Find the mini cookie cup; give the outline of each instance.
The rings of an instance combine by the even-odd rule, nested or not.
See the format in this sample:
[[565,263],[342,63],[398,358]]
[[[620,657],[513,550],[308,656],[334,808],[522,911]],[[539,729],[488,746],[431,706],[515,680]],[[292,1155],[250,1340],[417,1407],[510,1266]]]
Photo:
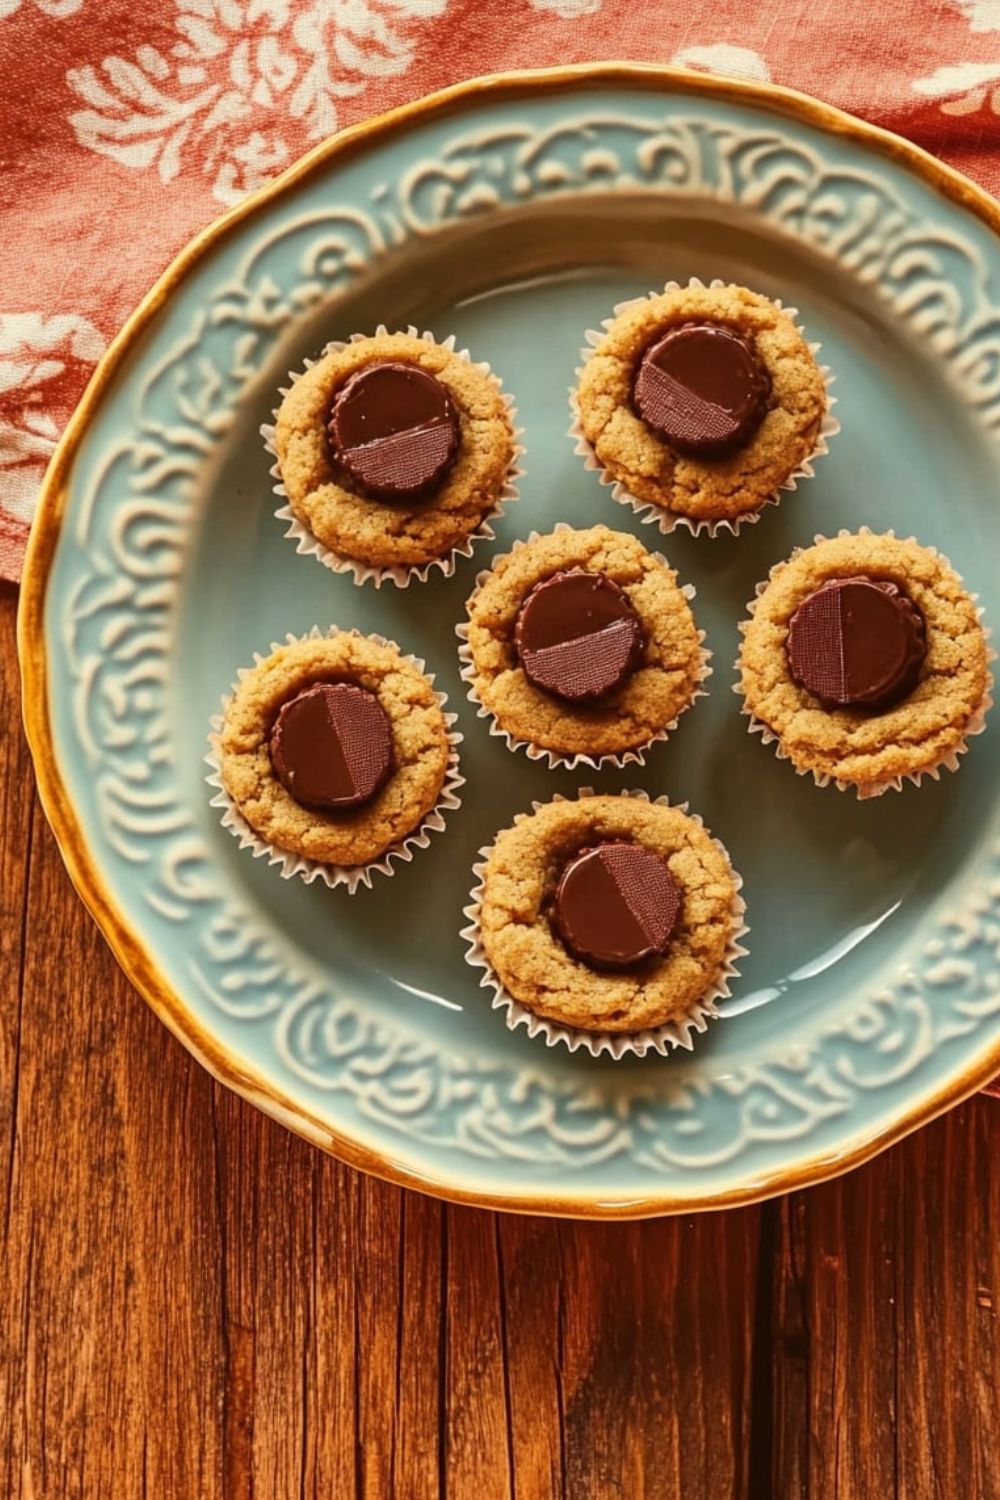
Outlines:
[[[982,698],[966,722],[961,740],[938,760],[916,771],[860,782],[842,779],[809,767],[798,765],[782,742],[781,736],[755,714],[746,702],[742,680],[742,650],[735,663],[738,680],[731,687],[741,701],[741,713],[747,720],[747,733],[760,736],[763,744],[772,745],[778,760],[789,761],[798,776],[811,776],[815,784],[822,788],[832,785],[839,791],[853,791],[859,800],[870,800],[890,791],[901,791],[905,781],[918,787],[925,776],[937,782],[944,770],[952,772],[959,770],[959,757],[967,752],[969,739],[983,732],[988,711],[992,706],[993,674],[987,668],[997,655],[990,642],[990,631],[982,626],[985,643],[987,670]],[[757,583],[754,596],[747,604],[747,617],[739,625],[740,634],[745,637],[761,598],[770,584],[787,565],[809,549],[796,546],[788,556],[772,566],[766,578]],[[896,537],[894,530],[874,534],[869,527],[860,527],[856,533],[843,528],[835,534],[837,538],[876,536]],[[939,550],[910,537],[905,539],[936,558],[958,578],[957,572]],[[976,607],[976,617],[982,625],[983,609],[977,605],[978,595],[970,592],[968,597]],[[817,533],[811,545],[819,545],[832,539]]]
[[[276,424],[279,408],[273,409],[272,420],[259,428],[266,450],[272,461],[269,472],[274,481],[273,490],[282,502],[275,512],[276,518],[288,524],[284,535],[295,542],[297,553],[313,557],[335,573],[351,573],[356,584],[373,583],[377,589],[387,582],[404,589],[413,581],[425,582],[435,569],[445,577],[453,575],[458,559],[471,556],[476,542],[496,537],[491,522],[519,497],[518,484],[524,472],[520,462],[524,454],[515,403],[487,362],[473,362],[469,351],[455,349],[455,334],[439,341],[433,334],[410,325],[404,331],[407,336],[447,350],[485,376],[504,402],[512,438],[512,452],[506,475],[495,501],[473,530],[443,555],[415,564],[375,565],[339,552],[323,543],[293,509],[283,480],[275,440]],[[348,339],[329,342],[315,359],[306,359],[301,370],[288,372],[288,385],[278,388],[282,401],[296,381],[320,359],[371,338],[388,336],[387,325],[379,325],[374,335],[355,333]]]
[[[408,834],[396,841],[377,858],[355,866],[315,860],[267,841],[251,826],[224,785],[222,777],[222,731],[225,714],[235,692],[252,667],[242,667],[228,693],[223,695],[220,713],[212,717],[208,753],[204,759],[210,770],[205,779],[212,792],[209,804],[220,811],[222,824],[238,841],[241,849],[248,849],[255,859],[265,858],[269,865],[278,867],[282,879],[299,878],[309,885],[318,879],[332,889],[343,887],[352,895],[362,886],[370,888],[374,874],[393,875],[395,862],[408,864],[417,850],[428,847],[431,834],[445,829],[445,813],[457,809],[462,803],[457,791],[466,783],[459,769],[459,746],[464,736],[453,728],[458,716],[446,711],[447,695],[435,690],[433,695],[443,714],[449,749],[446,771],[435,805]],[[284,645],[345,635],[366,639],[399,652],[401,659],[434,684],[421,659],[402,653],[396,643],[372,632],[366,635],[356,630],[344,631],[334,625],[324,631],[315,626],[302,637],[289,633],[283,642],[272,642],[268,653],[254,653],[253,666],[258,666]]]
[[[468,641],[469,625],[463,621],[455,627],[459,642],[460,676],[467,685],[467,698],[476,708],[478,718],[487,720],[491,737],[503,738],[512,751],[523,749],[531,761],[545,761],[550,769],[562,768],[571,770],[585,767],[594,770],[605,768],[623,768],[631,764],[644,765],[646,753],[656,744],[665,740],[677,727],[681,717],[698,699],[707,696],[705,683],[712,673],[712,652],[704,645],[706,634],[696,626],[700,661],[696,684],[689,700],[673,718],[652,734],[640,745],[622,751],[593,755],[581,752],[562,752],[544,747],[504,729],[492,711],[484,705],[476,688],[476,667]],[[515,541],[509,553],[499,554],[494,558],[490,568],[482,570],[476,577],[474,589],[467,602],[467,610],[471,611],[472,605],[483,585],[491,576],[497,564],[548,534],[532,531],[527,538]],[[690,584],[678,585],[678,589],[689,603],[696,597],[696,588]],[[558,534],[574,530],[569,524],[560,521],[550,534]],[[659,553],[651,553],[654,560],[670,569],[669,561]]]
[[[627,1056],[643,1057],[652,1052],[665,1056],[676,1049],[693,1050],[694,1037],[705,1032],[710,1021],[717,1018],[717,1003],[731,994],[731,981],[739,976],[738,962],[749,952],[742,942],[749,930],[745,920],[746,904],[741,894],[742,881],[721,841],[713,837],[712,841],[725,858],[733,878],[730,937],[716,977],[683,1018],[654,1028],[633,1032],[605,1032],[572,1027],[539,1016],[509,993],[493,968],[483,946],[480,921],[488,862],[495,846],[483,846],[473,867],[474,882],[469,905],[462,911],[468,922],[459,934],[467,944],[466,963],[482,972],[478,985],[493,992],[491,1008],[502,1012],[506,1027],[513,1032],[523,1026],[530,1037],[539,1038],[549,1047],[565,1046],[574,1053],[582,1049],[595,1058],[606,1055],[618,1061]],[[701,817],[688,811],[687,803],[672,804],[665,795],[654,799],[638,788],[615,795],[675,808],[703,828]],[[557,794],[550,802],[579,800],[595,795],[593,788],[581,788],[573,799]],[[515,815],[515,825],[549,803],[532,802],[530,812]]]
[[[601,484],[610,488],[614,500],[631,508],[642,523],[657,526],[662,534],[667,535],[678,528],[685,529],[695,536],[737,535],[741,527],[756,523],[767,508],[780,502],[783,493],[795,491],[800,481],[814,477],[814,463],[828,452],[829,441],[841,430],[841,424],[831,410],[837,402],[830,389],[835,378],[827,365],[818,365],[826,391],[825,410],[813,449],[755,508],[735,517],[690,517],[633,494],[624,483],[606,469],[583,430],[578,403],[578,387],[583,368],[592,357],[614,321],[622,314],[644,304],[649,297],[688,289],[705,290],[707,285],[698,278],[690,278],[687,283],[670,281],[661,289],[642,297],[628,299],[614,306],[611,316],[603,320],[599,330],[589,329],[585,332],[586,346],[580,350],[581,365],[576,370],[576,383],[570,390],[571,424],[567,433],[574,442],[574,453],[583,458],[585,468],[598,474]],[[775,299],[767,299],[792,320],[813,357],[819,353],[821,344],[806,339],[804,331],[798,323],[798,310]],[[716,277],[707,286],[708,291],[722,288],[729,284]]]

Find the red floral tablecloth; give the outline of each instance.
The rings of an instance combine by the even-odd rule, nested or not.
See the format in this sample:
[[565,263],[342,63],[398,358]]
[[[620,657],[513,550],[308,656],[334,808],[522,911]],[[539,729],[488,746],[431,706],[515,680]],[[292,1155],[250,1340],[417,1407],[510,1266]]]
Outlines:
[[674,63],[793,85],[910,137],[995,191],[1000,185],[1000,0],[704,0],[690,7],[664,0],[232,0],[0,0],[0,200],[5,228],[0,256],[0,577],[17,580],[39,482],[53,447],[99,356],[133,306],[192,233],[335,129],[452,82],[486,71],[614,58]]
[[0,576],[17,579],[38,484],[53,446],[98,357],[138,299],[192,233],[336,128],[477,72],[605,58],[669,61],[794,85],[913,138],[994,189],[1000,180],[1000,0],[703,0],[695,6],[621,0],[154,0],[0,0],[0,192],[6,228],[0,259]]

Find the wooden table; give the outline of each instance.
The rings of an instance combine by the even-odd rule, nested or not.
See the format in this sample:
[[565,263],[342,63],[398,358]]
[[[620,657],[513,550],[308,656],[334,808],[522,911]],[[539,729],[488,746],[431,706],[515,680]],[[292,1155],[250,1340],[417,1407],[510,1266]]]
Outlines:
[[308,1146],[215,1084],[164,1030],[126,982],[70,886],[36,800],[19,722],[12,590],[0,593],[0,735],[2,739],[0,1101],[5,1209],[0,1316],[0,1495],[6,1500],[245,1500],[438,1500],[645,1500],[889,1500],[992,1500],[1000,1495],[1000,1167],[1000,1103],[976,1099],[846,1179],[749,1210],[630,1225],[561,1224],[452,1207],[361,1177]]

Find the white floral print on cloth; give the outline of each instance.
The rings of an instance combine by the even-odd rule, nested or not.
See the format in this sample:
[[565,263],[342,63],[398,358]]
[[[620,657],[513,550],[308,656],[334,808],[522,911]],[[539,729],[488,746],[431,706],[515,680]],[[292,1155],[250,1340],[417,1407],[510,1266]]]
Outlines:
[[955,0],[959,8],[968,21],[972,32],[982,32],[1000,30],[1000,0]]
[[33,4],[40,13],[51,18],[60,19],[70,16],[81,9],[85,0],[0,0],[0,20],[8,18],[21,9],[22,4]]
[[[960,116],[976,114],[986,106],[993,115],[1000,115],[1000,37],[995,62],[971,61],[943,64],[930,75],[914,80],[913,91],[928,98],[940,100],[939,109],[943,115]],[[1000,33],[1000,0],[953,0],[968,22],[972,33]]]
[[4,512],[26,525],[30,519],[40,480],[63,427],[89,377],[91,367],[104,351],[106,339],[88,319],[76,314],[0,314],[0,480]]
[[564,19],[572,19],[597,13],[601,8],[603,0],[530,0],[532,7],[538,11],[549,11]]
[[716,72],[763,82],[769,81],[771,76],[769,67],[762,54],[745,47],[722,42],[709,45],[687,46],[676,52],[671,59],[674,64],[702,71]]
[[132,60],[111,54],[101,64],[69,69],[67,83],[86,107],[69,115],[79,144],[135,169],[155,168],[164,183],[195,167],[210,178],[214,197],[230,204],[271,178],[308,144],[332,133],[338,126],[337,101],[363,92],[372,80],[405,73],[415,58],[414,25],[443,14],[449,0],[176,0],[175,41],[164,51],[152,45],[140,46]]
[[[0,309],[23,309],[27,286],[47,322],[67,314],[67,288],[80,287],[69,307],[91,328],[112,333],[181,246],[212,217],[212,199],[229,204],[268,180],[329,132],[459,79],[516,68],[624,57],[794,85],[904,133],[1000,192],[1000,25],[1000,0],[816,0],[796,9],[794,25],[774,24],[779,5],[752,0],[706,0],[698,7],[636,5],[635,0],[157,0],[145,5],[106,0],[0,0],[0,37],[16,59],[17,84],[0,102],[0,136],[11,143],[6,174],[17,232],[8,235],[0,265]],[[86,357],[69,352],[59,375],[38,377],[27,404],[19,391],[14,420],[6,416],[6,446],[32,450],[0,478],[0,576],[15,579],[20,572],[33,473],[41,474],[41,451],[67,419],[69,390],[84,388]],[[86,244],[88,275],[79,278],[72,257]],[[155,213],[146,212],[146,195],[166,184]],[[88,274],[107,263],[114,275]]]

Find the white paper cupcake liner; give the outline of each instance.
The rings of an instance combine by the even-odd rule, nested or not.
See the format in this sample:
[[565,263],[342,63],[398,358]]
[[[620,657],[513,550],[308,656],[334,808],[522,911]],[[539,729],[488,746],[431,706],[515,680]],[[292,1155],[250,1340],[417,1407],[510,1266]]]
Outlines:
[[[495,503],[483,517],[478,526],[447,554],[421,564],[377,566],[344,555],[324,545],[294,513],[282,480],[274,438],[278,407],[272,412],[272,422],[261,425],[260,432],[272,462],[269,472],[274,480],[273,491],[283,501],[275,512],[277,519],[288,523],[285,536],[295,541],[297,553],[314,557],[334,573],[351,573],[356,584],[371,582],[378,588],[387,581],[403,588],[413,581],[425,582],[433,570],[439,570],[444,577],[452,576],[459,558],[471,556],[476,542],[494,539],[495,533],[490,523],[500,515],[506,505],[517,500],[519,482],[524,472],[520,462],[525,452],[521,439],[524,431],[517,426],[517,410],[512,396],[503,390],[501,381],[486,362],[473,362],[469,351],[455,349],[455,334],[438,341],[431,332],[409,325],[405,331],[409,336],[447,349],[485,375],[501,396],[508,412],[514,446],[508,471]],[[306,359],[301,370],[288,372],[288,386],[278,387],[282,400],[291,387],[318,359],[373,336],[355,332],[349,339],[328,342],[316,359]],[[385,324],[377,326],[374,336],[386,336],[389,331]]]
[[[959,769],[959,757],[967,752],[969,739],[981,733],[985,727],[986,716],[993,703],[994,676],[988,671],[982,701],[968,721],[962,742],[936,764],[921,771],[859,784],[796,765],[774,731],[750,711],[743,696],[741,662],[739,655],[734,665],[738,677],[731,689],[741,698],[741,712],[748,721],[748,733],[759,735],[764,744],[773,745],[777,758],[791,763],[798,776],[810,775],[818,787],[834,786],[840,791],[854,791],[859,800],[875,799],[888,791],[901,791],[905,781],[917,787],[925,776],[937,782],[944,770],[953,772]],[[766,579],[756,583],[754,596],[747,605],[748,617],[753,617],[759,599],[775,576],[807,548],[796,546],[789,555],[772,566]],[[854,531],[842,527],[836,534],[837,538],[855,535],[883,535],[896,538],[895,530],[887,530],[875,533],[866,525]],[[951,562],[938,550],[910,536],[910,540],[939,559],[951,569]],[[995,660],[997,654],[990,642],[991,631],[984,626],[988,662]],[[738,627],[741,635],[745,635],[751,621],[747,617]],[[813,537],[812,546],[830,540],[821,533]],[[982,621],[983,609],[979,606],[976,616]],[[970,593],[973,604],[978,602],[978,594]]]
[[[459,789],[466,781],[460,773],[458,747],[464,737],[453,728],[458,715],[445,711],[447,695],[435,690],[435,698],[443,710],[449,744],[449,755],[444,781],[436,804],[413,830],[375,860],[354,866],[325,863],[281,848],[263,839],[249,824],[223,785],[221,770],[221,733],[225,713],[238,685],[252,668],[242,667],[228,693],[223,695],[220,713],[211,718],[210,748],[205,760],[210,769],[205,781],[213,792],[209,805],[222,811],[221,823],[238,841],[241,849],[249,849],[255,859],[265,858],[286,879],[297,877],[310,884],[318,879],[332,889],[345,886],[351,895],[361,886],[371,887],[373,874],[393,875],[393,861],[408,863],[416,850],[428,847],[431,834],[445,829],[444,813],[460,807]],[[331,626],[325,631],[315,626],[303,636],[286,635],[284,642],[272,642],[268,653],[253,653],[255,667],[283,645],[346,634],[400,650],[396,643],[380,635]],[[433,675],[426,672],[423,660],[400,652],[402,658],[433,683]]]
[[[506,1025],[512,1032],[523,1026],[531,1038],[541,1038],[547,1047],[566,1046],[572,1053],[582,1049],[597,1059],[604,1053],[617,1060],[629,1055],[642,1057],[652,1051],[664,1056],[677,1049],[692,1050],[695,1036],[705,1032],[710,1021],[717,1017],[717,1002],[730,996],[732,980],[739,976],[738,961],[749,952],[741,940],[750,931],[745,921],[745,902],[741,894],[743,881],[732,865],[727,851],[718,838],[712,839],[730,864],[734,881],[734,894],[731,906],[732,932],[716,980],[685,1017],[662,1026],[633,1033],[610,1033],[573,1028],[541,1018],[510,995],[490,964],[481,941],[480,916],[487,863],[493,851],[493,844],[482,847],[472,871],[475,879],[470,904],[462,910],[469,923],[459,933],[467,944],[466,963],[482,972],[478,987],[493,990],[491,1009],[503,1012]],[[615,794],[674,807],[704,827],[701,817],[688,812],[688,803],[671,804],[666,796],[651,799],[646,791],[636,789]],[[593,788],[581,788],[573,799],[557,795],[551,801],[574,800],[594,795]],[[545,804],[535,800],[531,805],[532,814]],[[522,813],[515,816],[515,824],[529,814]]]
[[[756,523],[767,507],[779,503],[782,493],[795,490],[800,480],[813,477],[815,461],[827,453],[829,440],[841,430],[841,424],[831,411],[837,400],[829,391],[835,378],[827,366],[819,365],[826,389],[826,408],[814,448],[808,456],[755,510],[734,518],[695,518],[669,511],[664,507],[636,496],[621,482],[607,472],[583,431],[578,411],[577,390],[583,366],[592,356],[614,319],[624,312],[645,302],[647,296],[627,300],[615,305],[611,317],[602,321],[601,330],[588,329],[585,333],[586,345],[580,352],[581,364],[576,371],[577,382],[570,390],[571,423],[568,434],[574,441],[574,452],[584,460],[585,468],[598,473],[601,484],[610,487],[613,499],[631,508],[642,523],[656,525],[664,536],[680,527],[696,537],[703,534],[714,537],[722,533],[737,534],[742,527]],[[773,303],[795,321],[799,316],[797,308],[785,306],[775,297]],[[690,278],[685,287],[704,290],[705,284],[699,278]],[[670,280],[661,290],[666,292],[679,291],[682,285]],[[815,356],[820,352],[821,344],[807,340],[808,349]],[[728,285],[716,277],[708,285],[711,290]],[[796,327],[805,339],[805,332],[796,321]],[[649,296],[662,294],[652,291]]]
[[[701,663],[695,691],[676,716],[640,745],[626,750],[594,756],[581,752],[567,753],[543,748],[528,739],[514,736],[499,724],[493,712],[483,704],[475,685],[476,670],[468,640],[468,622],[456,625],[456,634],[459,639],[460,676],[468,686],[467,699],[476,706],[477,718],[489,720],[489,735],[504,739],[512,751],[523,749],[532,761],[547,761],[549,768],[576,769],[582,767],[598,770],[602,768],[623,768],[631,764],[644,765],[646,752],[655,744],[666,739],[676,728],[681,717],[698,698],[708,696],[703,685],[712,674],[711,659],[712,653],[704,644],[706,637],[704,630],[697,630]],[[543,533],[532,531],[526,539],[515,541],[510,553],[495,556],[492,567],[478,573],[467,607],[470,611],[472,603],[497,564],[526,546],[538,540]],[[678,585],[681,592],[689,602],[696,597],[696,589],[692,584]],[[574,529],[568,523],[560,522],[553,529],[553,534]],[[671,566],[661,554],[653,553],[654,558],[665,566]]]

